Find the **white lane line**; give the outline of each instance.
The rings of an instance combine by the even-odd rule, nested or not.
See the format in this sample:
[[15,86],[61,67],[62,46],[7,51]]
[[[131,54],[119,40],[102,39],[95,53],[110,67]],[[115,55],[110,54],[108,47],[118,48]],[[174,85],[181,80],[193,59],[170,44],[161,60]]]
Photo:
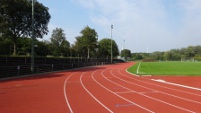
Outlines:
[[71,113],[73,113],[73,111],[71,107],[67,96],[66,90],[66,86],[68,79],[73,75],[77,73],[72,73],[71,75],[67,77],[64,83],[63,89],[64,93],[65,100],[68,107]]
[[128,71],[128,68],[132,67],[134,65],[132,65],[126,69],[125,70],[126,72],[130,74],[136,76],[140,76],[135,74],[134,74]]
[[141,62],[140,62],[137,69],[137,75],[139,73],[139,69],[140,69]]
[[[110,112],[113,113],[113,111],[111,110],[102,103],[89,91],[84,85],[82,81],[82,78],[83,76],[86,72],[82,74],[80,78],[80,81],[82,86],[89,95],[94,99],[101,105]],[[94,70],[93,74],[95,72]]]
[[119,107],[123,107],[134,106],[134,104],[117,104],[114,106]]
[[[109,82],[110,80],[110,82],[119,86],[133,92],[148,98],[162,103],[166,104],[179,109],[182,110],[187,111],[192,113],[196,113],[193,111],[189,110],[185,108],[180,107],[172,104],[159,99],[153,98],[144,94],[139,93],[133,90],[123,86],[119,84],[108,79]],[[111,71],[112,71],[111,69],[110,73],[115,76]],[[105,78],[107,79],[106,76]]]
[[123,91],[121,92],[115,92],[113,93],[123,94],[132,93],[134,92],[128,91]]
[[186,88],[196,90],[201,91],[201,89],[199,88],[197,88],[193,87],[180,84],[176,84],[176,83],[169,82],[159,79],[151,79],[151,80],[164,83],[167,84],[173,85]]
[[[154,113],[154,112],[148,109],[133,102],[123,97],[112,91],[104,86],[94,78],[94,74],[93,73],[92,77],[95,82],[108,91],[113,94],[126,101],[140,108],[145,110],[146,111],[153,113]],[[103,70],[101,73],[101,74],[104,78],[105,76],[103,74]],[[106,79],[107,81],[107,78]]]
[[[138,77],[146,80],[150,80],[150,79],[140,76],[136,76],[136,75],[131,77],[120,72],[119,71],[120,74],[126,77],[140,82],[148,84],[157,86],[163,88],[175,91],[188,94],[201,97],[201,95],[199,94],[194,93],[190,92],[177,89],[175,89],[171,88],[156,84],[144,81],[136,79],[136,77]],[[132,73],[131,75],[133,75]],[[133,79],[133,77],[134,77],[134,78]]]
[[[171,96],[179,99],[182,99],[182,100],[189,101],[189,102],[194,102],[194,103],[201,104],[201,102],[198,102],[199,101],[191,100],[191,99],[187,99],[187,98],[179,97],[180,96],[173,95],[169,93],[168,93],[150,88],[137,84],[133,82],[127,81],[118,77],[113,74],[113,76],[122,81],[133,85],[139,86],[139,87],[145,88],[145,89],[151,90],[151,91],[154,91],[159,93],[161,93],[166,95]],[[159,81],[163,82],[162,80]],[[119,72],[119,71],[118,71]],[[120,73],[119,74],[120,74]]]

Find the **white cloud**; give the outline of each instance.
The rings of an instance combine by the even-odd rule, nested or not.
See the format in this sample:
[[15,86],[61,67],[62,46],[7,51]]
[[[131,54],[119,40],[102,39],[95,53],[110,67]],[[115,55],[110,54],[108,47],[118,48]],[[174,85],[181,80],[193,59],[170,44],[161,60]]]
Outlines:
[[201,25],[201,9],[200,4],[201,6],[201,1],[199,0],[185,0],[185,2],[181,2],[180,0],[180,5],[183,10],[183,16],[182,21],[183,25],[181,30],[180,31],[180,38],[184,40],[185,40],[184,43],[187,47],[189,44],[190,43],[196,45],[200,44],[201,38],[201,31],[200,33]]
[[[144,44],[142,43],[148,44],[152,41],[160,41],[161,37],[162,39],[165,33],[166,35],[168,31],[166,31],[165,26],[163,23],[165,21],[166,15],[164,11],[163,13],[163,8],[160,3],[154,2],[145,1],[143,2],[138,2],[118,0],[111,2],[99,2],[103,0],[97,0],[100,9],[97,10],[100,10],[95,12],[100,12],[100,14],[96,14],[92,15],[92,18],[93,22],[101,26],[104,26],[107,31],[110,31],[107,29],[109,24],[114,24],[114,37],[119,37],[126,40],[128,45],[126,46],[128,47],[135,51],[137,48],[142,49],[138,47],[136,46],[141,46],[137,43]],[[155,40],[156,37],[160,37],[160,39]],[[102,16],[97,16],[97,15],[101,15]]]
[[74,2],[78,4],[87,10],[92,21],[96,25],[105,29],[104,33],[100,34],[108,34],[108,37],[110,37],[110,25],[113,24],[114,26],[113,32],[114,38],[117,42],[120,48],[122,47],[121,40],[125,39],[127,44],[126,45],[127,48],[131,49],[132,52],[139,51],[146,52],[146,46],[149,45],[151,51],[162,51],[171,49],[184,47],[195,44],[199,44],[201,36],[201,31],[200,33],[201,25],[201,0],[176,0],[172,1],[160,0],[74,0]]

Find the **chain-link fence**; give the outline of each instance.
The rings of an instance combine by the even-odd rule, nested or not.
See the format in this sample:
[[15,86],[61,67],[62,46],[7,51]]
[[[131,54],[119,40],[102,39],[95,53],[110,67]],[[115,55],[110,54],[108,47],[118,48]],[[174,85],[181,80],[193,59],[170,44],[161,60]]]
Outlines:
[[[78,68],[90,66],[101,65],[110,64],[111,59],[95,58],[89,58],[91,59],[83,58],[35,58],[34,63],[34,73],[41,73],[54,71],[65,70],[76,68]],[[31,58],[29,57],[0,57],[0,78],[15,76],[18,76],[32,74],[31,69]],[[122,62],[122,60],[116,59],[114,59],[114,62]]]

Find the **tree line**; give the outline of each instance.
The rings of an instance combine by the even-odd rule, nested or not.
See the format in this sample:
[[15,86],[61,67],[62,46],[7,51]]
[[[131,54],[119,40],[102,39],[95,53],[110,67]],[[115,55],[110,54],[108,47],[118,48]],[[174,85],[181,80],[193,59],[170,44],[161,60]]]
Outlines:
[[[65,34],[63,29],[61,28],[57,28],[52,31],[52,36],[51,34],[50,40],[45,40],[35,39],[35,47],[34,45],[35,51],[35,56],[50,56],[75,57],[96,58],[110,58],[111,54],[111,39],[109,38],[104,38],[99,41],[98,40],[98,36],[95,30],[90,28],[91,27],[87,26],[80,32],[81,35],[74,38],[76,39],[75,43],[70,45],[69,41],[66,38],[66,34]],[[20,37],[17,41],[17,55],[23,55],[30,56],[31,50],[31,38],[24,37]],[[0,55],[13,55],[13,43],[11,39],[6,37],[0,36],[0,44],[1,46],[0,51]],[[118,46],[114,40],[112,40],[113,56],[115,57],[119,55],[119,51]]]
[[132,53],[132,59],[135,60],[141,60],[145,59],[149,60],[153,61],[152,60],[171,61],[201,61],[201,46],[199,45],[195,46],[189,46],[185,48],[177,49],[172,49],[168,51],[161,52],[157,51],[152,53]]
[[[119,51],[118,46],[115,41],[109,38],[105,38],[99,41],[98,40],[98,33],[93,29],[88,26],[84,27],[80,32],[79,36],[75,37],[76,40],[74,44],[70,44],[67,40],[63,28],[55,28],[52,32],[50,39],[45,41],[39,40],[49,32],[47,27],[50,20],[52,16],[48,13],[49,8],[40,3],[36,0],[34,0],[34,31],[34,37],[35,46],[34,44],[35,51],[34,55],[41,56],[54,56],[77,57],[88,57],[86,58],[95,57],[99,57],[110,58],[111,54],[111,42],[112,44],[112,53],[114,57],[118,56],[120,52]],[[0,3],[0,55],[25,55],[30,56],[31,52],[31,46],[32,38],[31,40],[32,32],[32,4],[33,0],[1,0]]]
[[[110,58],[111,54],[111,42],[112,44],[112,53],[114,57],[120,56],[127,60],[130,58],[132,60],[153,59],[154,60],[186,60],[190,59],[197,60],[201,61],[201,46],[190,46],[185,48],[177,49],[172,49],[168,51],[161,52],[157,51],[152,53],[131,53],[130,49],[125,49],[119,52],[118,46],[115,41],[109,38],[103,38],[102,40],[98,40],[98,33],[93,29],[88,26],[86,26],[80,31],[80,35],[74,38],[77,40],[72,44],[69,43],[66,37],[67,37],[62,28],[55,28],[52,32],[52,36],[51,34],[50,40],[41,40],[42,37],[48,33],[48,26],[51,16],[49,13],[49,8],[40,3],[36,0],[34,0],[34,5],[35,9],[34,14],[34,25],[35,47],[34,45],[35,51],[35,56],[55,56],[74,57],[97,58]],[[30,56],[31,52],[31,46],[32,38],[31,40],[32,32],[32,0],[0,0],[0,55],[25,55]]]

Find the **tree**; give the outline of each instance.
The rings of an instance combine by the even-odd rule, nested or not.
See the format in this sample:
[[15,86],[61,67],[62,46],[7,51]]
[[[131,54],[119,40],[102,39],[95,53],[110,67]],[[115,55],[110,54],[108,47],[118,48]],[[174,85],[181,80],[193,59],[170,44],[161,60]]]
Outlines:
[[[52,51],[52,49],[48,49],[48,44],[50,44],[46,41],[42,41],[36,40],[35,43],[35,54],[38,56],[47,56],[50,51]],[[30,47],[30,49],[31,49],[31,48]],[[31,51],[30,50],[30,52],[31,52]]]
[[126,61],[128,57],[131,58],[131,51],[129,49],[125,49],[121,51],[121,57],[125,57],[124,58]]
[[[10,38],[12,40],[14,49],[13,54],[14,55],[16,55],[17,49],[17,41],[18,39],[23,37],[27,37],[31,36],[32,32],[32,29],[31,25],[32,21],[32,0],[1,0],[0,3],[0,32],[2,35],[2,36]],[[47,34],[48,30],[48,26],[47,28],[50,19],[50,15],[48,11],[48,8],[46,7],[42,4],[36,1],[34,6],[35,8],[34,17],[34,26],[35,36],[38,38],[42,38],[44,34]]]
[[52,46],[53,46],[53,50],[51,51],[53,51],[53,55],[57,56],[61,55],[62,57],[65,53],[66,55],[70,50],[70,44],[66,39],[65,35],[64,30],[60,28],[55,28],[57,29],[53,30],[51,38],[50,38]]
[[142,55],[139,53],[132,53],[132,59],[135,60],[139,60],[143,59]]
[[[17,50],[18,51],[17,54],[20,55],[27,55],[31,53],[31,41],[33,41],[29,38],[19,38],[17,41],[18,45]],[[37,41],[36,39],[35,41]]]
[[154,51],[156,52],[153,52],[150,56],[152,59],[157,60],[163,60],[164,52]]
[[188,57],[194,57],[195,53],[195,49],[194,51],[195,47],[191,46],[189,46],[188,48],[187,46]]
[[11,55],[11,53],[12,51],[11,52],[12,43],[10,39],[9,38],[5,38],[1,36],[0,37],[0,55]]
[[73,48],[77,53],[78,54],[79,54],[88,58],[91,56],[95,56],[96,55],[97,45],[98,35],[96,31],[94,30],[96,29],[92,29],[88,26],[87,26],[82,30],[81,31],[81,36],[77,36],[76,39],[76,41],[74,45],[73,44]]
[[[111,39],[107,38],[103,38],[105,39],[100,40],[98,44],[99,48],[98,46],[98,56],[100,57],[104,57],[108,58],[111,57]],[[115,57],[119,55],[119,52],[118,47],[115,41],[113,39],[112,42],[112,51],[113,57]]]

